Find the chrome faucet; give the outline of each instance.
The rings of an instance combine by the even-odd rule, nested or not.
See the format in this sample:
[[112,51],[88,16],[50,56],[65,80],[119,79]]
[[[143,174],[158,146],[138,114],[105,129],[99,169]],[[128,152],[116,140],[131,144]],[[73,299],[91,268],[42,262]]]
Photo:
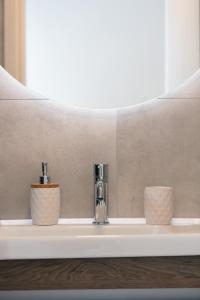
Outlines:
[[94,164],[94,222],[92,223],[101,225],[109,223],[108,220],[108,191],[107,187],[108,177],[108,165],[106,164],[101,163],[99,164]]

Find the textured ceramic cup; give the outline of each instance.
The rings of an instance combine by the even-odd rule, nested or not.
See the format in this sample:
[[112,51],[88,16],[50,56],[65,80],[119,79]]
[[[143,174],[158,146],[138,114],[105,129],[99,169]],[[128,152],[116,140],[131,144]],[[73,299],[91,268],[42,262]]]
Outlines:
[[158,186],[149,186],[151,187],[146,187],[144,193],[144,212],[147,224],[156,225],[166,225],[170,224],[173,216],[173,191],[172,187]]
[[32,223],[35,225],[54,225],[58,223],[58,221],[60,213],[60,189],[58,185],[54,185],[50,184],[51,185],[39,185],[36,187],[37,185],[32,185],[31,192],[31,209]]

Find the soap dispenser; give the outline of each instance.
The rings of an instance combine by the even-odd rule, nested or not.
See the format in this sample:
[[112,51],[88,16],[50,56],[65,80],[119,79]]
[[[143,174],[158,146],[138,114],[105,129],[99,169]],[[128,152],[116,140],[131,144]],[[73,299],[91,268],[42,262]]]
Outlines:
[[31,209],[32,223],[35,225],[54,225],[58,223],[60,212],[60,189],[59,184],[55,183],[51,183],[51,179],[48,175],[48,162],[42,162],[42,176],[39,177],[39,183],[31,184],[31,200],[30,198],[31,205]]

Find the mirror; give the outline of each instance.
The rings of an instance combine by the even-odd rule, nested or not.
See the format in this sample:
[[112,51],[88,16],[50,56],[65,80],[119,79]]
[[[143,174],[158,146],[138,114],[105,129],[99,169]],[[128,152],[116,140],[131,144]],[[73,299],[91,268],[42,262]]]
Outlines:
[[43,0],[39,2],[34,0],[26,0],[26,28],[26,82],[27,86],[53,99],[72,106],[95,108],[109,108],[127,106],[142,102],[158,96],[175,87],[194,72],[198,68],[199,60],[199,16],[197,8],[199,4],[196,0],[87,0]]

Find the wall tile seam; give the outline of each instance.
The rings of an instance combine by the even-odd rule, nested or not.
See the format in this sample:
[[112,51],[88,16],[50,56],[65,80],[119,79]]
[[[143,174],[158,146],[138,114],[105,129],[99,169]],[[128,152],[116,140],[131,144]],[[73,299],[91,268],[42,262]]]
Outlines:
[[119,109],[117,109],[116,112],[116,133],[115,131],[116,137],[116,182],[117,204],[117,214],[119,218],[120,214],[120,208],[119,191],[119,176],[118,171],[119,155],[119,147],[118,143],[119,137],[119,126],[120,114],[121,110]]
[[[115,168],[115,178],[114,183],[115,181],[115,186],[114,188],[116,192],[116,205],[115,203],[113,204],[117,206],[117,215],[119,218],[119,211],[118,206],[119,208],[118,190],[118,170],[117,165],[118,167],[117,160],[117,129],[118,117],[118,113],[117,109],[114,110],[115,118],[114,135],[115,147],[114,145],[115,149],[115,156],[114,160]],[[114,199],[113,200],[114,202]]]

